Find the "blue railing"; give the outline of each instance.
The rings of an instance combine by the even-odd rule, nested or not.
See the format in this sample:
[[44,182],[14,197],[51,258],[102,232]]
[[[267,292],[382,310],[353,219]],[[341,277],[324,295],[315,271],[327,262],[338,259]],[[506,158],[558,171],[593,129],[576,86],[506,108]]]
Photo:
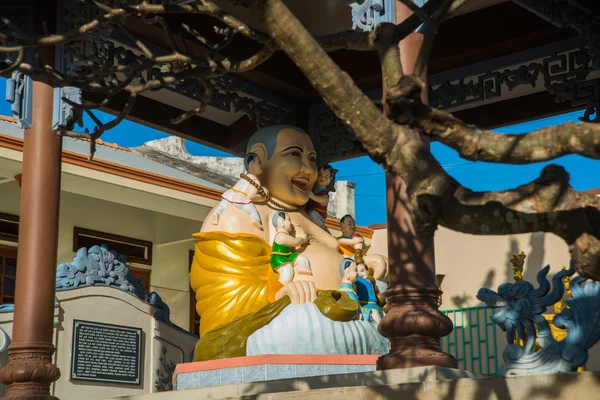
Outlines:
[[480,374],[491,375],[496,375],[498,370],[498,363],[496,337],[496,327],[489,317],[493,314],[493,310],[483,306],[474,307],[440,310],[452,320],[454,327],[453,332],[448,336],[441,339],[441,346],[444,351],[454,356],[458,363],[458,368]]

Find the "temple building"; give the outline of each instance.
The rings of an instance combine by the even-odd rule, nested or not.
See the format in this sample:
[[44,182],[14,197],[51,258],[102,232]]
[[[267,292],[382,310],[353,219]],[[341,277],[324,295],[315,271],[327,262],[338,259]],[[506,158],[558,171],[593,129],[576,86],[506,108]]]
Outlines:
[[[450,112],[460,120],[486,130],[582,109],[584,123],[600,122],[600,7],[591,0],[482,0],[468,2],[441,21],[453,4],[442,0],[347,0],[217,1],[164,0],[138,1],[21,0],[0,5],[4,74],[9,76],[6,98],[14,118],[0,117],[0,380],[9,399],[141,398],[156,392],[178,390],[157,398],[204,398],[305,397],[438,399],[529,398],[533,392],[552,399],[593,398],[600,390],[600,283],[577,276],[566,244],[551,234],[536,233],[507,236],[472,236],[436,227],[440,220],[426,196],[408,203],[406,185],[426,171],[400,176],[407,168],[390,168],[386,175],[386,224],[356,227],[353,182],[332,182],[335,162],[365,155],[366,130],[405,124],[411,140],[386,144],[400,163],[417,155],[430,160],[430,137],[415,129],[421,113],[433,122],[436,109]],[[91,107],[172,135],[133,149],[92,139],[108,126],[94,116]],[[231,159],[195,157],[184,148],[188,140],[232,154]],[[503,201],[473,204],[457,199],[451,179],[444,177],[445,192],[465,208],[483,208]],[[597,239],[597,229],[582,226],[576,245]],[[96,125],[75,132],[86,114]],[[494,215],[499,225],[508,226],[510,213]],[[353,94],[346,103],[334,90]],[[366,124],[369,115],[382,124]]]

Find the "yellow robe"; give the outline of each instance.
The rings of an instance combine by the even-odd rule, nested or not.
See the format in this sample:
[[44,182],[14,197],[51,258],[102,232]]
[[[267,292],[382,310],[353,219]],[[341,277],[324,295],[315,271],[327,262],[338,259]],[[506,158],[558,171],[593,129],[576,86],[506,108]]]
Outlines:
[[191,286],[196,293],[196,310],[201,317],[200,332],[201,336],[235,319],[257,311],[274,302],[276,293],[283,286],[278,282],[279,276],[270,266],[271,247],[259,237],[247,234],[230,234],[222,232],[205,232],[192,235],[195,240],[195,252],[190,275]]

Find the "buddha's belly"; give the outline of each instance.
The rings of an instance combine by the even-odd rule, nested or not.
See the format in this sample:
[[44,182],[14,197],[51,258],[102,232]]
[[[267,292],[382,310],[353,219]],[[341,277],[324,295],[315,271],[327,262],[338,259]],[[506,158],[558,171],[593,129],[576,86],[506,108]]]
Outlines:
[[343,257],[340,253],[321,243],[316,242],[312,242],[300,253],[309,259],[313,275],[311,276],[295,274],[294,280],[304,280],[313,281],[317,289],[326,290],[333,290],[338,289],[341,282],[341,277],[339,271],[339,265]]

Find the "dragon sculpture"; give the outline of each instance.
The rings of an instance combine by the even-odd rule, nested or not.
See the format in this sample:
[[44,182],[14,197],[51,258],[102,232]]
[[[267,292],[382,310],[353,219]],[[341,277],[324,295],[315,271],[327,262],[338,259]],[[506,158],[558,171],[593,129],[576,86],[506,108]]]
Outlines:
[[[499,375],[518,375],[565,372],[573,372],[586,363],[589,349],[600,339],[600,282],[588,281],[581,277],[576,277],[571,280],[571,298],[566,299],[566,307],[552,319],[553,325],[567,331],[566,337],[559,341],[553,337],[550,324],[543,315],[547,307],[553,305],[562,299],[564,291],[564,278],[575,274],[572,262],[570,268],[559,272],[552,278],[552,286],[547,278],[550,267],[546,266],[536,275],[539,286],[536,290],[530,282],[520,280],[515,283],[503,283],[498,288],[498,292],[485,288],[479,290],[477,298],[496,311],[491,318],[506,334],[508,344],[503,353],[504,364],[499,371]],[[514,342],[515,334],[522,340],[523,345]],[[540,349],[536,349],[536,340]]]

